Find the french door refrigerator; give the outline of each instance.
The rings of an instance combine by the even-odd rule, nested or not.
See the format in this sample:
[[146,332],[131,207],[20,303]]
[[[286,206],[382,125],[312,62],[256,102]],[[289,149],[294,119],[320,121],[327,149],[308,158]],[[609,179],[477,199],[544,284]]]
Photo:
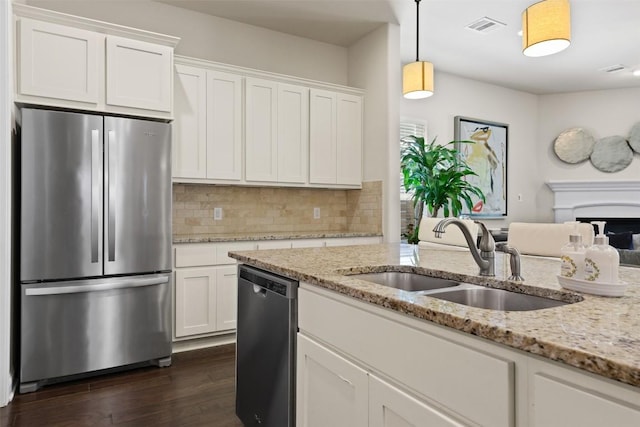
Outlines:
[[79,374],[150,361],[163,366],[171,364],[171,215],[170,124],[118,117],[24,108],[20,112],[20,214],[20,392],[34,391],[43,384]]

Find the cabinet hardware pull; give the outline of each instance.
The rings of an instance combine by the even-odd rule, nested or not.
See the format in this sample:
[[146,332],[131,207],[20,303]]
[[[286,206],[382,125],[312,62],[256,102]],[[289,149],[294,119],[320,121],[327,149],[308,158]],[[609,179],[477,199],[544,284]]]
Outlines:
[[353,386],[353,383],[351,381],[344,377],[340,375],[337,376],[343,381],[352,386]]

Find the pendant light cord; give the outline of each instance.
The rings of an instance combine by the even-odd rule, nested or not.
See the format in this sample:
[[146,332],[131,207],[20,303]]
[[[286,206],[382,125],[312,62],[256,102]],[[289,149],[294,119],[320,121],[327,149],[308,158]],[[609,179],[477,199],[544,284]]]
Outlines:
[[416,4],[416,62],[419,62],[419,4],[421,0],[415,0]]

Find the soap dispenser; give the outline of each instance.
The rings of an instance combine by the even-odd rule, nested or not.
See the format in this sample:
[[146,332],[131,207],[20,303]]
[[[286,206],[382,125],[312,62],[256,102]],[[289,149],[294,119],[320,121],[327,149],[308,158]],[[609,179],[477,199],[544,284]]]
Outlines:
[[608,245],[609,239],[604,233],[605,221],[595,221],[591,223],[598,227],[598,233],[594,240],[594,244],[587,249],[585,254],[584,273],[585,280],[598,283],[613,284],[618,284],[619,255],[616,249]]
[[572,222],[574,228],[569,237],[569,242],[561,248],[561,276],[575,279],[584,280],[584,272],[585,254],[588,247],[582,243],[582,236],[578,230],[578,226],[579,222],[575,222]]

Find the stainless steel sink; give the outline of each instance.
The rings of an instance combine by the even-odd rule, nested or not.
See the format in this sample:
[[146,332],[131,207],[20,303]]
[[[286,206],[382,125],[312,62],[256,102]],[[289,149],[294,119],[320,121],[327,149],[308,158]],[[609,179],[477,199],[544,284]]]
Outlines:
[[425,291],[459,286],[459,282],[450,280],[406,272],[389,271],[387,272],[371,273],[350,275],[350,277],[372,282],[382,285],[411,292],[420,291]]
[[440,292],[429,293],[427,296],[478,308],[506,311],[523,311],[536,310],[555,307],[565,305],[570,303],[562,301],[531,295],[513,292],[499,289],[475,287],[468,289],[463,289]]

